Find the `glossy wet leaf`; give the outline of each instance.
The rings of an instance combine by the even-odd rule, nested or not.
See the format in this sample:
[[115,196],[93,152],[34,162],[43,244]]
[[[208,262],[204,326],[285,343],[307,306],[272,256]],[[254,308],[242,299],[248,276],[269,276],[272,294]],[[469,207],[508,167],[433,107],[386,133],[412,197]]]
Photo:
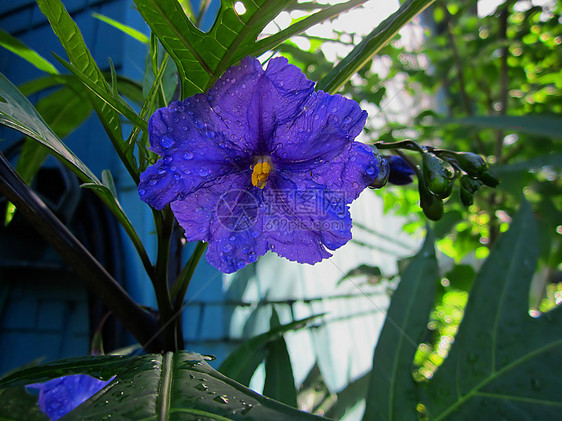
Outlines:
[[537,228],[529,202],[523,201],[520,210],[513,220],[510,229],[500,237],[476,277],[457,336],[448,357],[429,383],[423,403],[431,420],[483,419],[554,419],[558,417],[562,408],[559,392],[562,388],[562,339],[560,333],[562,312],[560,307],[535,319],[529,315],[529,285],[536,267],[538,255]]
[[36,404],[37,400],[37,397],[27,393],[24,387],[15,387],[13,388],[0,390],[0,420],[5,421],[17,421],[21,420],[32,421],[48,421],[49,419],[39,408]]
[[198,354],[183,351],[164,355],[152,354],[134,357],[118,357],[114,356],[88,357],[57,362],[33,368],[26,369],[24,373],[15,373],[11,375],[11,383],[0,381],[0,386],[20,384],[24,381],[46,380],[47,374],[54,376],[82,373],[105,377],[115,375],[115,379],[94,396],[66,416],[66,420],[100,420],[110,414],[113,419],[157,419],[161,420],[202,418],[224,420],[311,420],[320,418],[301,412],[258,394],[221,374],[208,365],[204,357]]
[[436,286],[439,274],[435,255],[433,234],[429,229],[425,241],[421,249],[401,274],[399,285],[393,294],[389,310],[375,349],[373,363],[366,400],[366,409],[363,421],[379,420],[416,419],[416,385],[412,377],[412,364],[417,347],[426,331],[430,312],[434,303]]

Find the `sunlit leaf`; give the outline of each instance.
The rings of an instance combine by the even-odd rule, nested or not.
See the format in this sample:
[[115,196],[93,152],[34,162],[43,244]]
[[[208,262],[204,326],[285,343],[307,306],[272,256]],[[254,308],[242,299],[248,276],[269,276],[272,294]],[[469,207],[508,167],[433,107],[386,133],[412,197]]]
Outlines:
[[45,72],[56,75],[59,73],[53,64],[23,43],[6,32],[0,29],[0,45],[33,65],[38,69]]
[[115,20],[106,16],[102,15],[98,13],[93,13],[92,16],[110,25],[128,35],[134,39],[146,45],[148,45],[150,41],[149,37],[143,33],[129,26]]

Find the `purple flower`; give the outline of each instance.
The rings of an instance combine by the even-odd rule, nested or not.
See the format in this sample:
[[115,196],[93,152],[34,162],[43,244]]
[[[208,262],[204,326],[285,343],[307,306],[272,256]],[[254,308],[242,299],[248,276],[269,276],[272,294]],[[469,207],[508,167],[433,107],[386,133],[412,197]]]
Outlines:
[[39,396],[38,403],[40,408],[52,421],[57,420],[80,405],[100,390],[112,380],[104,381],[83,374],[65,376],[42,383],[28,385],[27,388],[39,389]]
[[378,173],[377,161],[370,147],[354,141],[364,126],[367,114],[357,103],[341,96],[314,91],[314,83],[284,58],[271,59],[265,71],[257,59],[246,57],[239,66],[229,68],[207,94],[199,94],[156,111],[149,121],[150,149],[162,157],[141,175],[138,191],[141,198],[156,209],[161,209],[169,203],[188,240],[209,242],[206,258],[211,265],[226,273],[234,272],[271,250],[290,260],[312,264],[332,255],[327,250],[335,250],[351,240],[351,219],[348,206],[373,179]]
[[389,156],[388,159],[390,171],[388,180],[391,184],[400,185],[404,185],[409,184],[413,182],[411,176],[415,174],[414,170],[410,166],[405,159],[399,156]]

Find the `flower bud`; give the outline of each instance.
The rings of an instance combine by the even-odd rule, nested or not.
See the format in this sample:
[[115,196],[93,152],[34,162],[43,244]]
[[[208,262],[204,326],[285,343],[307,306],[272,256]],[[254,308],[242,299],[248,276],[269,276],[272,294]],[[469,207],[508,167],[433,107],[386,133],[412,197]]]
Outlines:
[[461,185],[460,192],[460,197],[461,201],[465,207],[470,207],[473,203],[473,193],[462,186]]
[[427,187],[437,198],[442,199],[446,198],[451,194],[453,181],[453,173],[446,167],[446,163],[434,155],[429,153],[424,153],[422,156],[423,172],[424,177]]
[[454,156],[458,163],[461,168],[469,175],[473,177],[477,177],[481,175],[485,172],[487,168],[487,164],[481,156],[474,153],[468,152],[455,152]]
[[473,194],[480,188],[481,184],[482,183],[478,180],[473,178],[466,175],[462,175],[460,182],[461,184],[461,188],[463,188],[472,194]]
[[480,181],[481,181],[486,185],[490,187],[494,188],[499,184],[499,180],[495,177],[492,172],[488,170],[483,173],[483,174],[479,176]]
[[409,184],[413,182],[411,176],[415,174],[414,170],[410,166],[406,160],[400,156],[391,156],[387,158],[390,166],[389,181],[391,184],[398,185],[405,185]]
[[442,200],[429,191],[425,185],[423,180],[419,180],[418,186],[420,197],[420,205],[425,215],[430,219],[436,221],[442,217],[443,213],[443,204]]

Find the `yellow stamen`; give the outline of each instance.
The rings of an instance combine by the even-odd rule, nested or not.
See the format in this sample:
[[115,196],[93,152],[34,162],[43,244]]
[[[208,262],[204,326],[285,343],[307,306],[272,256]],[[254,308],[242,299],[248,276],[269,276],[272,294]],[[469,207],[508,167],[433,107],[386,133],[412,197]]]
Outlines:
[[252,174],[251,179],[253,185],[262,189],[265,187],[268,178],[271,170],[271,164],[266,161],[261,162],[259,161],[254,165]]

